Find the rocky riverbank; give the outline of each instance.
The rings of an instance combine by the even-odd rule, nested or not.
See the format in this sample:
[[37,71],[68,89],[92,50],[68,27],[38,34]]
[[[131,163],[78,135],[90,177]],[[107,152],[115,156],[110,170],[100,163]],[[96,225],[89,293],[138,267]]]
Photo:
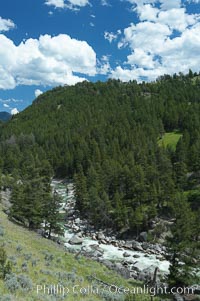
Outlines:
[[53,180],[52,185],[53,189],[61,196],[62,200],[60,211],[62,213],[66,212],[66,221],[64,225],[65,233],[65,239],[64,244],[67,250],[71,252],[77,253],[77,257],[80,254],[87,256],[102,263],[111,269],[116,270],[125,277],[148,282],[152,280],[154,276],[155,269],[158,268],[157,279],[163,280],[168,272],[169,262],[165,259],[166,251],[165,247],[161,244],[158,243],[154,244],[147,242],[147,234],[144,232],[140,234],[140,241],[132,240],[119,240],[112,232],[110,236],[107,231],[95,231],[94,227],[88,224],[87,220],[80,219],[79,213],[75,208],[74,188],[72,183],[68,183],[58,180]]

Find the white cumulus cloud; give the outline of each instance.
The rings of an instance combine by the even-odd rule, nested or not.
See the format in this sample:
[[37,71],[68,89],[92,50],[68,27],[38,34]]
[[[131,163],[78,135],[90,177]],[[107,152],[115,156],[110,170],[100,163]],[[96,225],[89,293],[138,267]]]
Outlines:
[[[17,46],[8,38],[4,35],[0,34],[0,89],[10,89],[14,88],[18,85],[44,85],[51,86],[67,84],[71,85],[81,81],[85,80],[85,75],[92,76],[96,74],[96,54],[92,48],[87,42],[74,39],[64,33],[54,37],[47,35],[43,35],[38,38],[40,39],[30,39],[23,41]],[[82,74],[82,76],[77,75],[77,73]]]
[[135,8],[135,10],[139,15],[141,21],[147,21],[145,20],[152,21],[156,21],[158,13],[159,13],[159,9],[149,4],[144,4],[146,5],[140,5]]
[[9,31],[9,30],[14,28],[15,26],[14,22],[12,20],[8,19],[3,19],[1,16],[0,18],[0,32],[5,31]]
[[129,45],[132,50],[136,49],[134,48],[139,48],[146,51],[154,51],[161,47],[164,41],[170,36],[172,32],[168,26],[163,24],[148,22],[150,21],[145,21],[147,22],[142,22],[135,25],[136,24],[131,24],[130,27],[126,28],[124,31],[124,36],[123,45]]
[[166,10],[174,8],[178,8],[181,7],[181,0],[126,0],[132,4],[136,5],[137,6],[143,6],[145,4],[153,4],[153,5],[157,3],[159,3],[161,7],[161,9]]
[[180,8],[181,4],[181,0],[160,0],[161,5],[161,9],[167,10],[175,8]]
[[80,6],[81,7],[85,6],[89,4],[88,0],[68,0],[69,3],[75,6]]
[[19,112],[17,108],[13,108],[11,111],[11,114],[14,115],[18,114]]
[[49,6],[54,6],[56,8],[64,8],[65,6],[64,0],[48,0],[44,3]]
[[200,14],[196,13],[189,13],[181,0],[126,0],[133,4],[133,11],[138,14],[139,20],[137,24],[132,23],[128,27],[124,29],[123,37],[118,44],[118,49],[125,47],[129,49],[130,53],[127,57],[126,61],[120,66],[111,71],[111,77],[118,78],[124,81],[133,79],[142,80],[154,80],[159,76],[165,74],[171,74],[180,72],[187,73],[189,69],[198,72],[200,63],[200,34]]
[[44,93],[39,89],[36,89],[35,92],[35,96],[36,98],[40,95]]
[[46,5],[50,6],[54,6],[54,8],[60,8],[65,9],[63,8],[68,8],[73,10],[74,9],[76,10],[78,8],[83,7],[89,4],[89,1],[87,0],[65,0],[67,1],[63,0],[46,0],[45,3]]

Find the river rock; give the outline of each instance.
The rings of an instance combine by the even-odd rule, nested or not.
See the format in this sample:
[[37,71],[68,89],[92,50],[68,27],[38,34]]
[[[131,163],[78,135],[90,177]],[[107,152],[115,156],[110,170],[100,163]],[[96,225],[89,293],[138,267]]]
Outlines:
[[143,281],[149,281],[153,279],[155,270],[156,267],[152,265],[153,266],[147,267],[149,268],[144,269],[141,271],[140,272],[138,276],[138,280]]
[[97,244],[92,244],[94,245],[89,245],[89,247],[93,250],[97,251],[102,254],[104,253],[104,250]]
[[137,279],[138,275],[136,271],[130,271],[130,277],[136,279]]
[[132,241],[126,241],[124,245],[124,247],[128,249],[132,249]]
[[143,252],[143,249],[140,243],[136,241],[132,241],[132,247],[134,250]]
[[159,244],[155,244],[154,246],[153,244],[153,248],[156,252],[160,254],[161,252],[162,254],[162,249],[160,245]]
[[105,240],[106,239],[105,235],[101,232],[100,231],[97,235],[97,239],[100,240]]
[[131,255],[129,253],[125,252],[123,254],[124,257],[130,257]]
[[113,246],[119,247],[120,246],[118,241],[114,240],[112,240],[111,243]]
[[139,268],[137,266],[131,265],[131,271],[136,271],[138,275],[139,272],[141,272]]
[[80,218],[76,218],[74,222],[77,224],[80,224],[81,222]]
[[140,258],[140,256],[136,254],[134,254],[133,257],[136,258]]
[[113,263],[110,261],[106,259],[102,259],[100,262],[106,266],[107,268],[112,269],[113,267]]
[[80,230],[79,226],[74,225],[73,224],[71,228],[75,231],[73,232],[79,232]]
[[142,247],[145,251],[146,250],[149,248],[149,243],[145,242],[142,243]]
[[114,264],[114,269],[125,278],[128,279],[130,278],[130,271],[126,268],[120,263],[119,264],[118,262]]
[[161,260],[165,260],[164,259],[162,255],[157,255],[156,258],[157,259],[163,261]]
[[74,245],[78,245],[82,244],[83,240],[83,238],[78,236],[79,235],[74,235],[69,241],[70,244]]

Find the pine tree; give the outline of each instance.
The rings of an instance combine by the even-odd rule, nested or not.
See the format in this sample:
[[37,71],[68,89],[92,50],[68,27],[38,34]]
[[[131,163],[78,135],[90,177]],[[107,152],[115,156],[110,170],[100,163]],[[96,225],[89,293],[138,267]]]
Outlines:
[[170,266],[170,272],[168,280],[170,286],[178,286],[191,285],[195,278],[193,270],[196,266],[194,259],[197,255],[196,252],[198,243],[196,239],[195,231],[196,223],[195,219],[195,215],[192,211],[188,203],[181,197],[176,200],[176,203],[174,207],[174,211],[176,219],[174,224],[172,228],[172,237],[168,238],[168,247]]
[[43,199],[43,211],[42,216],[44,220],[44,225],[45,233],[47,230],[48,234],[48,238],[52,238],[51,237],[53,231],[54,234],[63,235],[63,229],[61,224],[62,220],[61,215],[59,212],[60,204],[61,201],[59,196],[55,191],[54,193],[50,195],[48,194],[46,195],[46,199]]

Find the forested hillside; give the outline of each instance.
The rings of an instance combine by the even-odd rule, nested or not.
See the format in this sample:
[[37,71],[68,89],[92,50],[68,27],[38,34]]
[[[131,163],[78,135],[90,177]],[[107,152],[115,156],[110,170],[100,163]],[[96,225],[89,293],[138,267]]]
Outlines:
[[[200,159],[200,81],[198,76],[190,73],[186,76],[180,75],[164,76],[154,83],[146,83],[138,84],[134,81],[125,83],[115,80],[110,80],[105,83],[100,82],[94,83],[84,82],[73,86],[59,87],[45,93],[37,98],[32,105],[23,112],[17,115],[6,125],[1,125],[0,165],[3,174],[11,174],[20,179],[34,172],[30,169],[37,169],[36,173],[48,177],[47,181],[53,174],[57,176],[73,178],[76,184],[77,206],[83,214],[99,227],[114,227],[118,229],[125,227],[137,232],[148,226],[148,221],[158,214],[172,214],[177,192],[192,190],[198,188],[199,183]],[[165,133],[175,131],[180,135],[175,144],[164,146]]]

